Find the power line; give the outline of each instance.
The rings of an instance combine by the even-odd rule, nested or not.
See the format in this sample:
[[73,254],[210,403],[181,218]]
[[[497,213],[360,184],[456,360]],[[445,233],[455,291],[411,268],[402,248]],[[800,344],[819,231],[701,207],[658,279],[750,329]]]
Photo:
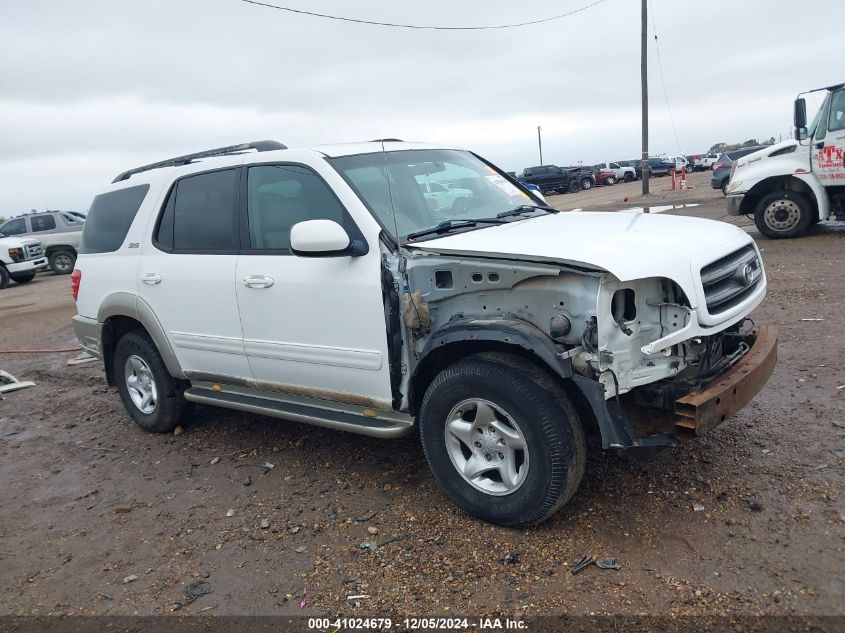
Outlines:
[[683,153],[677,132],[669,101],[669,98],[663,71],[660,51],[656,29],[654,6],[652,0],[649,0],[651,11],[652,24],[657,55],[659,71],[663,90],[666,102],[669,117],[679,154]]
[[334,20],[378,26],[412,29],[430,30],[466,31],[515,28],[555,21],[579,13],[602,3],[607,0],[596,0],[589,4],[565,13],[540,19],[519,23],[495,25],[469,26],[446,26],[422,25],[384,22],[338,16],[291,8],[253,0],[240,0],[246,3],[293,13]]

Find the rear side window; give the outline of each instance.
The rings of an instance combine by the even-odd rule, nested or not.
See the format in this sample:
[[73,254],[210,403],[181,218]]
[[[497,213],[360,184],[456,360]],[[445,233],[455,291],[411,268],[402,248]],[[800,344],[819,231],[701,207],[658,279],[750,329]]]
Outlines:
[[149,190],[149,185],[144,184],[98,195],[94,198],[82,232],[80,252],[84,254],[111,252],[115,251],[120,247],[124,240],[139,208]]
[[237,193],[238,169],[229,169],[190,176],[180,179],[170,193],[156,233],[156,244],[163,249],[184,252],[229,252],[236,249]]
[[30,220],[32,229],[32,232],[41,232],[56,229],[56,223],[55,218],[51,215],[44,215],[42,216],[32,216]]

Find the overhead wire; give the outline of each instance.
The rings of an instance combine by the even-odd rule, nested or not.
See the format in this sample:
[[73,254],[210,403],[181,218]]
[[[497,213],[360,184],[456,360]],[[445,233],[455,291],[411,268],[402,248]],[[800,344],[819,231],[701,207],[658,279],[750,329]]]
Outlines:
[[268,3],[257,0],[240,0],[245,3],[308,16],[339,21],[386,27],[423,30],[468,31],[505,29],[524,27],[559,20],[587,10],[602,3],[607,0],[597,0],[576,9],[560,14],[548,17],[524,22],[516,23],[493,25],[463,26],[451,26],[429,25],[385,22],[327,14]]
[[670,104],[667,88],[664,75],[656,27],[654,6],[652,0],[649,0],[651,18],[659,71],[662,86],[666,102],[667,110],[672,129],[676,143],[679,155],[683,154]]

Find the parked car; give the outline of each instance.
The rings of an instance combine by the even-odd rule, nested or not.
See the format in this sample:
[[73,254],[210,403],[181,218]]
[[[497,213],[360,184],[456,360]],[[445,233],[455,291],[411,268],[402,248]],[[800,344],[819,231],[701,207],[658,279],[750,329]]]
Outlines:
[[[545,194],[555,191],[562,193],[567,192],[573,193],[581,190],[581,175],[569,169],[565,169],[555,165],[544,165],[525,168],[518,179],[537,185],[543,194]],[[587,188],[592,187],[592,180]]]
[[577,178],[580,184],[580,188],[583,190],[587,190],[596,185],[596,177],[593,168],[581,165],[576,165],[568,168],[571,173]]
[[616,173],[612,171],[604,170],[597,170],[593,172],[593,175],[596,185],[605,185],[609,186],[615,184],[617,181]]
[[520,178],[518,178],[514,175],[513,177],[525,188],[530,191],[545,203],[546,199],[538,185],[525,181]]
[[636,169],[632,166],[624,165],[620,162],[606,162],[604,163],[600,163],[594,166],[595,171],[609,171],[614,172],[615,180],[620,181],[630,182],[636,179]]
[[727,189],[730,179],[732,166],[737,159],[767,147],[768,146],[760,146],[746,147],[720,154],[715,164],[714,162],[711,178],[711,187],[714,189],[720,189],[724,195],[727,195]]
[[49,211],[24,214],[5,222],[0,228],[0,236],[32,236],[40,242],[48,259],[49,267],[57,274],[71,274],[78,252],[82,230],[86,217],[78,212],[62,211]]
[[689,169],[691,171],[703,171],[712,170],[713,165],[717,162],[719,154],[713,153],[708,153],[710,154],[698,155],[687,158],[691,158]]
[[[289,149],[277,142],[261,141],[183,156],[123,172],[93,199],[71,285],[78,313],[72,320],[81,346],[103,361],[106,380],[116,388],[130,418],[147,432],[170,433],[181,421],[189,401],[390,439],[417,433],[435,480],[455,503],[473,516],[502,525],[527,526],[549,518],[576,492],[586,466],[585,426],[594,428],[606,450],[646,452],[703,434],[733,415],[761,389],[772,372],[776,356],[776,332],[745,319],[764,299],[767,283],[759,250],[747,232],[723,222],[664,214],[562,212],[526,201],[527,192],[472,152],[438,146],[390,141]],[[415,178],[459,179],[472,193],[471,216],[456,214],[445,220],[431,209]],[[338,473],[357,465],[337,462]]]
[[[651,177],[660,177],[668,175],[675,166],[674,162],[669,162],[660,158],[649,158],[649,172]],[[642,175],[640,172],[640,178]]]
[[443,210],[459,213],[467,210],[469,199],[472,194],[471,190],[461,188],[453,184],[433,181],[421,181],[418,176],[417,183],[419,188],[432,210],[436,211]]
[[44,255],[41,243],[36,239],[24,237],[0,237],[0,289],[6,288],[11,280],[21,284],[31,282],[38,271],[46,268],[48,264],[47,259]]

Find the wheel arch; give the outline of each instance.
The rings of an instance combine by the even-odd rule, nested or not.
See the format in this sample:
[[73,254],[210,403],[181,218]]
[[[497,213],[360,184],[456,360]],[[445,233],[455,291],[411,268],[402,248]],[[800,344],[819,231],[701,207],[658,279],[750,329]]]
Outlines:
[[785,175],[764,179],[754,185],[744,196],[740,209],[740,214],[753,214],[762,198],[772,192],[785,190],[797,192],[806,195],[814,206],[818,218],[822,210],[819,205],[819,199],[811,185],[805,180],[793,175]]
[[139,330],[149,335],[161,356],[168,371],[174,378],[187,379],[163,328],[149,305],[142,299],[129,293],[117,292],[107,296],[101,305],[96,319],[103,324],[101,345],[107,380],[109,385],[115,385],[114,362],[114,352],[120,337],[129,332]]
[[49,256],[51,254],[58,251],[70,251],[78,256],[78,249],[70,244],[49,244],[44,249],[44,254]]

